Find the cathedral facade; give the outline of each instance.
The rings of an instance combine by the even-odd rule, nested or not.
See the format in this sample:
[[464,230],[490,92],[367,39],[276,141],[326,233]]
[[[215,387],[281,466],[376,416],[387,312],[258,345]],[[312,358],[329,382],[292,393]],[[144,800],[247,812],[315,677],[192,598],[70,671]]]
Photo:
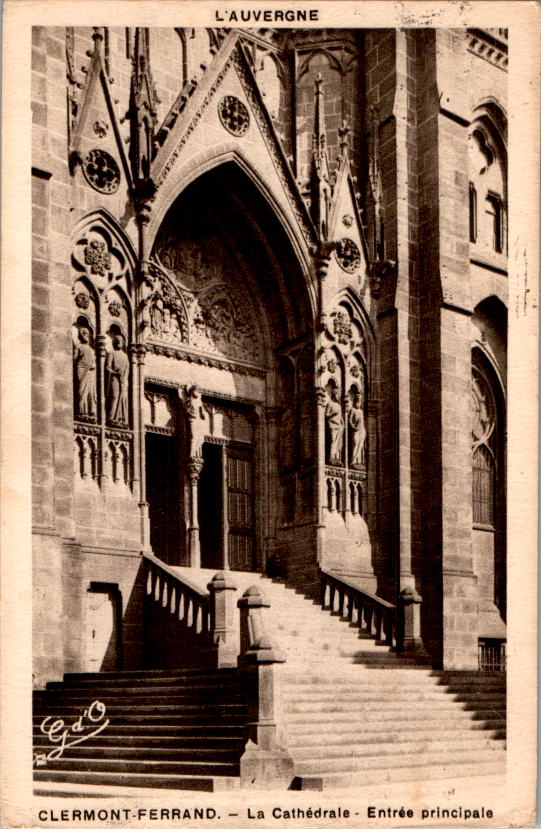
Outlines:
[[33,398],[34,677],[38,688],[66,672],[146,668],[154,645],[145,622],[143,556],[170,567],[267,573],[317,597],[323,572],[402,612],[402,647],[420,658],[449,669],[503,668],[505,657],[506,560],[507,120],[507,31],[502,29],[242,29],[34,27],[32,48],[33,184]]

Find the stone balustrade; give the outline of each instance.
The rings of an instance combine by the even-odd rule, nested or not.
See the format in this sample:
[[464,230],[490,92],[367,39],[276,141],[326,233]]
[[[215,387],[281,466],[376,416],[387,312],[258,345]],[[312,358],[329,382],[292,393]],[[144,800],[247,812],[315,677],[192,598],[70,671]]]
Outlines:
[[401,643],[397,641],[399,637],[395,606],[339,576],[321,570],[321,603],[323,608],[335,613],[357,625],[361,631],[368,633],[378,641],[399,649]]

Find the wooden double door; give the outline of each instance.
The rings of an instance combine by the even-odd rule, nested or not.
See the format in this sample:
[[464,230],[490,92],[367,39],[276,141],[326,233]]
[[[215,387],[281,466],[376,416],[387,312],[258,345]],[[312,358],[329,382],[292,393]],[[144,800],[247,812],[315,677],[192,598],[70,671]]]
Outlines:
[[199,483],[198,506],[198,517],[202,567],[222,568],[227,564],[231,570],[253,570],[255,566],[255,514],[254,491],[254,448],[233,444],[222,444],[204,443],[203,448],[204,464]]

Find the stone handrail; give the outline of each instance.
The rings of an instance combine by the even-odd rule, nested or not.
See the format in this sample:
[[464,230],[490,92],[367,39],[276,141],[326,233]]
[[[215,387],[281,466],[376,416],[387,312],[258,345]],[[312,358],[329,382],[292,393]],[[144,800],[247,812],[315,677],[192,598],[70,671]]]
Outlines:
[[213,667],[232,667],[236,665],[237,649],[234,639],[234,592],[236,588],[225,573],[217,573],[209,584],[206,592],[150,553],[144,553],[145,571],[145,589],[148,611],[147,616],[156,618],[156,630],[151,630],[152,638],[149,649],[156,648],[157,654],[155,658],[163,663],[163,667],[171,667],[176,663],[193,659]]
[[397,649],[401,649],[400,635],[395,606],[366,590],[361,589],[358,585],[344,577],[321,569],[320,573],[321,581],[321,601],[322,607],[357,625],[360,630],[374,636],[377,640]]

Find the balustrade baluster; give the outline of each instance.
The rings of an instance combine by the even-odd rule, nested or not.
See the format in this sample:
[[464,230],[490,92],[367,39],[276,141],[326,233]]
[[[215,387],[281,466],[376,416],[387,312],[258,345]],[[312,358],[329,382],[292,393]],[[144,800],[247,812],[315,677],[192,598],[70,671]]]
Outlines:
[[339,595],[338,612],[341,618],[344,616],[344,592],[343,588],[339,588]]

